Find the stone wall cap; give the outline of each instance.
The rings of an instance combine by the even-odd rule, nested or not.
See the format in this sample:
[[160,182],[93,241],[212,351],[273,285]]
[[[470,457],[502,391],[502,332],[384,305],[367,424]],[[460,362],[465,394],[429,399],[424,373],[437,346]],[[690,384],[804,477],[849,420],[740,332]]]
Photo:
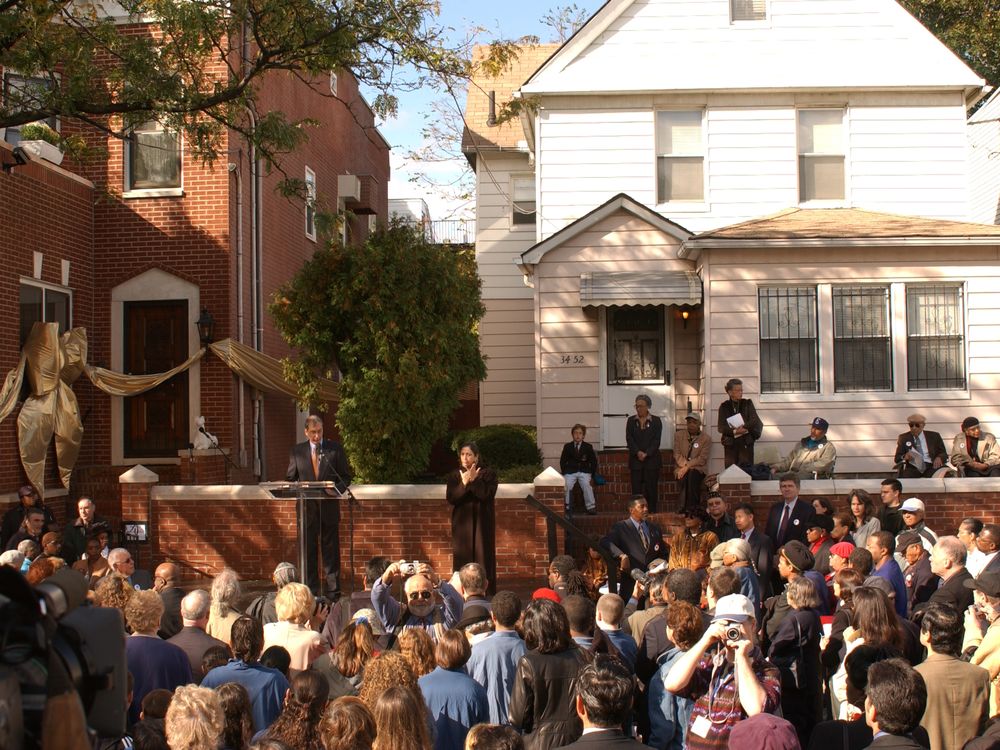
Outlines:
[[534,478],[534,485],[542,487],[561,487],[565,485],[565,481],[563,477],[555,468],[550,466],[546,468]]
[[[162,499],[173,498],[196,501],[228,498],[268,500],[277,499],[271,492],[256,485],[160,485],[154,487],[151,494],[154,499]],[[371,500],[439,500],[443,505],[446,501],[445,484],[401,485],[352,485],[351,489],[358,501]],[[505,483],[499,485],[496,497],[501,500],[520,499],[532,493],[534,488],[532,484],[522,483]],[[281,499],[294,504],[295,498],[290,497]]]
[[720,485],[735,484],[747,484],[751,483],[751,476],[736,465],[734,463],[718,475],[718,481]]
[[119,480],[120,484],[152,484],[159,481],[159,476],[155,473],[141,464],[137,464],[130,469],[119,476]]

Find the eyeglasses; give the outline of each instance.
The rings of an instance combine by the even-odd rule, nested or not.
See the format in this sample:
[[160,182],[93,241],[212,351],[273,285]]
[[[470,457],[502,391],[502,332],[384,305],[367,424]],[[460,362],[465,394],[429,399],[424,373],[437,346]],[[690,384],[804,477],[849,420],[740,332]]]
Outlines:
[[909,421],[908,426],[912,428],[914,427],[918,427],[922,428],[924,425],[923,423],[915,422],[910,422]]
[[420,590],[408,593],[408,599],[414,601],[420,599],[428,600],[432,598],[433,593],[428,590]]

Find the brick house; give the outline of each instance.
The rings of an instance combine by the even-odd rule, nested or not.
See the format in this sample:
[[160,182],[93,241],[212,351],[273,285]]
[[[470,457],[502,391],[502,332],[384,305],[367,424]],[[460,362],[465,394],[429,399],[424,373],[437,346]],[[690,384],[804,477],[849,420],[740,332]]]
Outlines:
[[[0,180],[0,316],[20,323],[0,330],[0,370],[4,375],[17,363],[22,342],[35,320],[53,320],[65,327],[85,326],[89,345],[88,362],[125,373],[162,372],[186,360],[201,347],[195,323],[204,309],[215,319],[214,339],[231,338],[275,358],[290,352],[265,313],[270,297],[318,247],[314,209],[276,193],[280,174],[266,172],[241,135],[229,131],[216,164],[205,165],[193,158],[181,139],[153,122],[136,129],[135,138],[126,143],[89,130],[80,131],[92,144],[107,148],[107,158],[88,164],[54,164],[39,160],[17,166],[9,140],[17,143],[17,129],[9,129],[0,145],[4,168]],[[200,414],[236,466],[213,477],[217,482],[284,478],[289,446],[300,439],[303,416],[289,397],[257,392],[209,354],[183,374],[145,394],[130,398],[109,397],[81,377],[74,385],[84,426],[83,444],[73,479],[72,496],[91,493],[105,514],[114,515],[120,473],[139,463],[153,468],[164,482],[181,482],[180,457],[197,435],[195,420]],[[290,120],[312,118],[319,122],[304,145],[282,161],[284,172],[307,182],[317,206],[351,212],[341,231],[348,242],[363,242],[375,220],[386,220],[389,146],[374,126],[374,116],[349,71],[337,71],[312,84],[336,96],[322,96],[287,72],[272,72],[259,84],[258,111],[282,110]],[[18,457],[15,413],[0,425],[0,499],[11,498],[25,479]],[[68,493],[58,483],[51,450],[46,465],[46,495],[55,499]]]

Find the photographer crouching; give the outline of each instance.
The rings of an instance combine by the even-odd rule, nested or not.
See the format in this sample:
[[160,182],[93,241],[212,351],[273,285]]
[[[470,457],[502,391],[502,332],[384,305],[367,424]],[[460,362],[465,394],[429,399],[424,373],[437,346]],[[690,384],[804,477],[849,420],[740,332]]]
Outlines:
[[[390,564],[381,577],[376,580],[371,592],[373,607],[390,637],[389,649],[404,629],[416,627],[425,629],[435,642],[441,633],[453,627],[462,618],[463,598],[455,588],[441,579],[428,563],[400,561]],[[403,586],[406,603],[402,604],[391,595],[392,583],[403,578],[407,579]]]
[[756,625],[753,605],[748,598],[740,594],[732,594],[719,599],[713,619],[701,639],[674,664],[664,681],[664,687],[672,693],[696,701],[688,725],[686,747],[690,750],[726,750],[732,727],[741,720],[762,713],[773,713],[780,707],[780,675],[778,669],[766,661],[756,642]]

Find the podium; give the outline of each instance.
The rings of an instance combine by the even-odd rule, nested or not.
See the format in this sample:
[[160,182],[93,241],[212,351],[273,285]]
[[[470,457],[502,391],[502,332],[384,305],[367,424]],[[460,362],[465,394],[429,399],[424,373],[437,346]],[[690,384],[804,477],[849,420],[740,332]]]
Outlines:
[[[278,481],[276,482],[262,482],[257,486],[268,491],[277,499],[292,499],[296,500],[297,516],[297,532],[298,564],[299,576],[304,582],[307,568],[306,551],[306,501],[311,500],[338,500],[344,495],[337,487],[337,483],[333,481]],[[318,535],[321,529],[317,528],[313,532]],[[313,559],[312,564],[317,566],[317,561]]]

